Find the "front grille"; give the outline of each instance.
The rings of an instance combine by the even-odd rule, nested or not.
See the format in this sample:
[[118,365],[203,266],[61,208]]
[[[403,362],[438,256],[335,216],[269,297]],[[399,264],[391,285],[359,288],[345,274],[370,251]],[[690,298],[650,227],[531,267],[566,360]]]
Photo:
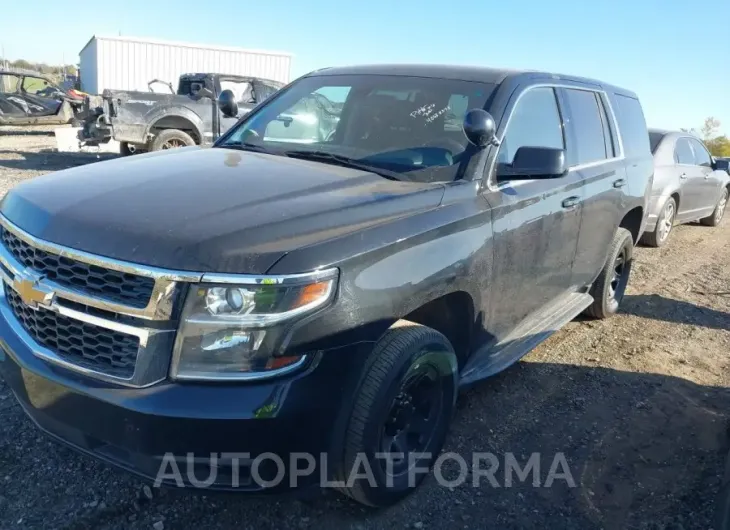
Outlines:
[[145,308],[151,297],[155,283],[153,278],[108,269],[95,265],[87,264],[64,256],[56,255],[34,247],[7,230],[3,228],[0,237],[5,247],[24,267],[28,267],[63,286],[76,289],[88,294],[113,302],[127,305],[137,308]]
[[14,315],[35,341],[52,351],[67,362],[115,377],[129,378],[133,375],[139,346],[139,339],[135,336],[118,332],[70,318],[42,308],[35,310],[27,306],[13,289],[4,284],[7,301]]

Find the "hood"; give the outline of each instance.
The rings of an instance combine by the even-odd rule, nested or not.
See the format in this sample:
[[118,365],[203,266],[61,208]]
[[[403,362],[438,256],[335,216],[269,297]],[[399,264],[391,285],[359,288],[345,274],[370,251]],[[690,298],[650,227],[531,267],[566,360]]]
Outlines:
[[9,192],[0,204],[2,214],[25,231],[43,240],[107,257],[164,268],[203,272],[264,273],[285,254],[298,248],[337,238],[389,220],[436,207],[443,196],[443,185],[391,181],[372,173],[314,162],[264,154],[217,148],[192,147],[121,158],[61,171],[22,183]]

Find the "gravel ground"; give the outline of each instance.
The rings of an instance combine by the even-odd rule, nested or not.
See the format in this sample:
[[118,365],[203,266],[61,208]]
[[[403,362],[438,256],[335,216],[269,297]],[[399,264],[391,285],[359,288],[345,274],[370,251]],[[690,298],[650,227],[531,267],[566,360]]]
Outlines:
[[[471,480],[456,488],[443,488],[430,476],[413,496],[395,507],[379,511],[366,510],[330,491],[308,500],[247,498],[145,489],[139,480],[52,443],[33,426],[0,380],[0,528],[208,528],[451,528],[710,529],[724,457],[728,450],[727,421],[730,408],[730,243],[730,220],[715,230],[697,225],[678,227],[666,249],[640,248],[622,313],[607,321],[574,321],[509,370],[463,395],[446,449],[466,455],[483,450],[500,456],[510,453],[523,465],[533,452],[542,452],[540,487],[518,481],[507,489],[502,472],[497,472],[498,488],[484,479],[476,489]],[[95,154],[60,154],[47,151],[53,138],[37,130],[19,136],[0,129],[0,194],[22,180],[51,171],[98,160]],[[544,484],[555,452],[563,452],[577,487],[558,479],[549,489]]]

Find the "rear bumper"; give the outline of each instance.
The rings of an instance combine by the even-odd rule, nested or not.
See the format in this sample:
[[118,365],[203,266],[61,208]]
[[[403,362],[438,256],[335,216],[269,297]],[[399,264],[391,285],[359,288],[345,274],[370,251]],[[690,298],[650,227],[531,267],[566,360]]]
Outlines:
[[[349,398],[350,378],[356,360],[365,357],[368,347],[346,348],[315,357],[307,368],[291,377],[254,384],[179,384],[167,381],[144,389],[124,388],[94,380],[47,363],[35,356],[32,351],[13,331],[13,323],[0,316],[0,372],[28,416],[46,433],[77,450],[141,476],[158,485],[204,487],[209,489],[257,492],[277,492],[309,486],[331,474],[329,462],[332,447],[339,447],[338,438]],[[317,470],[292,480],[292,468],[307,468],[303,460],[294,461],[301,452],[314,456]]]

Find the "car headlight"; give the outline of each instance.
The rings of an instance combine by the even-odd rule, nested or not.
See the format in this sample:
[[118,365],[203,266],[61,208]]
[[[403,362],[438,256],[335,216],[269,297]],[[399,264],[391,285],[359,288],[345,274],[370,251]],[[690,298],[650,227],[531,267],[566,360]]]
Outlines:
[[334,296],[337,277],[337,268],[307,274],[277,277],[246,277],[244,282],[241,277],[210,275],[211,282],[191,285],[183,310],[174,349],[171,376],[176,379],[199,380],[238,380],[255,379],[277,375],[294,368],[304,361],[302,356],[275,356],[277,346],[292,322],[328,304]]

